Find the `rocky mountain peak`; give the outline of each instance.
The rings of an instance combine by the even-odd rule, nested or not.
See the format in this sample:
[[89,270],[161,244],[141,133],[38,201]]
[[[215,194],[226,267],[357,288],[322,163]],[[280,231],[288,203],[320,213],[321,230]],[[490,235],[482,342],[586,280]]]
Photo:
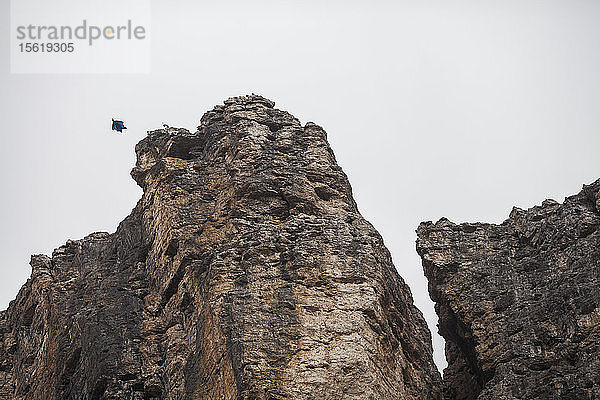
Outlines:
[[260,96],[233,97],[204,115],[196,132],[170,127],[152,131],[136,146],[137,162],[130,175],[145,191],[136,206],[114,233],[94,233],[80,240],[70,240],[48,256],[32,256],[32,275],[6,311],[0,314],[0,399],[394,399],[441,399],[440,378],[432,359],[431,337],[421,314],[414,306],[409,290],[396,271],[381,237],[357,210],[348,179],[337,164],[323,128],[311,123],[303,125],[289,113],[274,108],[274,103]]

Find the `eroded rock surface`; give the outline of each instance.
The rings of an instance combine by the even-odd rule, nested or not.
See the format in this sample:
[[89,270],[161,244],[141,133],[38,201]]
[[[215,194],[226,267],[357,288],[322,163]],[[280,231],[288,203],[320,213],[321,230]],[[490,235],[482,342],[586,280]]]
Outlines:
[[398,275],[380,236],[359,214],[347,178],[337,164],[322,128],[310,122],[303,126],[291,114],[275,109],[272,102],[256,95],[230,99],[204,115],[196,132],[173,128],[153,131],[136,146],[137,163],[131,174],[144,191],[142,199],[114,233],[94,233],[81,240],[69,241],[51,256],[32,256],[32,275],[6,311],[0,313],[0,399],[441,399],[440,377],[433,363],[430,334],[420,312],[413,305],[410,291]]
[[550,199],[529,210],[513,209],[509,219],[499,225],[466,223],[457,225],[444,218],[434,224],[430,222],[422,223],[418,229],[417,249],[422,258],[425,273],[429,281],[429,291],[440,319],[439,331],[446,340],[446,353],[449,365],[444,372],[444,390],[446,399],[600,399],[600,180],[584,188],[578,195],[567,198],[562,205]]

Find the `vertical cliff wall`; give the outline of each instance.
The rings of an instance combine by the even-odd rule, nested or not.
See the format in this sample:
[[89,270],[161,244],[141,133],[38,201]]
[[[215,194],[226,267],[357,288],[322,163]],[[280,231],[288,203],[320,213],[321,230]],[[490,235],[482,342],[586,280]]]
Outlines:
[[410,291],[398,275],[380,236],[359,214],[347,178],[337,164],[322,128],[310,122],[303,126],[291,114],[275,109],[273,102],[258,96],[232,98],[204,115],[196,132],[170,128],[150,132],[136,147],[137,163],[131,174],[144,191],[142,199],[114,233],[95,233],[56,249],[51,257],[32,256],[32,275],[6,311],[0,313],[0,399],[441,399],[440,378],[432,360],[431,337],[421,314],[413,305]]
[[446,353],[449,365],[444,372],[444,390],[446,399],[600,399],[600,179],[560,204],[551,200],[529,210],[513,209],[508,220],[499,225],[466,223],[458,225],[443,218],[436,223],[427,222],[419,225],[417,246],[429,284],[429,290],[439,316],[439,331],[446,340]]

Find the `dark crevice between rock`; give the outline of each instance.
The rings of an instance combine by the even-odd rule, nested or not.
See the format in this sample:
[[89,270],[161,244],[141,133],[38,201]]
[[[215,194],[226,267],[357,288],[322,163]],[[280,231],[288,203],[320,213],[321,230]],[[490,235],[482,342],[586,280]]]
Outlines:
[[99,400],[103,398],[106,391],[108,387],[108,381],[105,377],[98,379],[95,384],[90,397],[91,400]]
[[169,243],[166,250],[165,249],[165,254],[168,256],[173,257],[177,254],[179,247],[179,241],[176,239],[172,239]]
[[336,194],[337,193],[327,186],[318,186],[314,188],[315,192],[320,199],[326,201],[331,200]]
[[442,301],[436,304],[440,317],[439,332],[441,336],[455,344],[457,350],[461,353],[457,355],[464,361],[467,368],[462,379],[468,383],[461,387],[461,392],[457,393],[455,388],[445,387],[446,398],[469,400],[475,400],[482,390],[486,382],[490,380],[494,372],[485,374],[482,370],[477,359],[475,348],[475,343],[471,329],[459,320],[449,305]]
[[176,294],[179,289],[179,285],[182,280],[184,276],[187,265],[181,262],[174,275],[169,282],[163,294],[161,305],[163,309],[166,306],[171,298]]
[[143,388],[143,395],[144,400],[150,400],[161,399],[163,394],[163,391],[161,387],[157,385],[148,385]]
[[67,398],[69,395],[71,383],[74,374],[78,367],[79,362],[81,357],[81,348],[76,348],[74,352],[69,356],[65,364],[62,372],[58,381],[57,390],[57,394],[59,398]]
[[[446,341],[446,356],[448,360],[448,367],[444,370],[443,389],[445,399],[460,400],[475,400],[483,389],[486,382],[493,378],[493,373],[485,375],[481,368],[476,354],[474,336],[470,328],[461,321],[436,287],[434,283],[440,283],[441,276],[437,266],[427,259],[425,250],[417,244],[417,252],[421,257],[425,274],[429,282],[429,291],[431,299],[435,302],[435,309],[439,319],[438,327],[439,333]],[[457,261],[443,267],[454,274],[459,268]],[[422,223],[418,231],[425,230],[428,225]],[[474,231],[469,224],[467,230]],[[451,379],[447,378],[451,375]]]
[[232,367],[237,393],[242,399],[241,394],[246,388],[244,382],[243,366],[241,365],[242,353],[241,344],[238,339],[239,334],[235,331],[240,328],[235,318],[236,298],[231,292],[224,295],[224,303],[222,317],[226,339],[226,351]]
[[202,135],[196,137],[188,137],[176,136],[174,140],[168,150],[166,156],[171,157],[178,158],[184,160],[191,160],[196,158],[200,156],[204,150],[205,142],[204,136]]
[[25,327],[29,327],[32,325],[34,317],[37,304],[34,303],[29,306],[23,313],[21,317],[21,325]]
[[[282,124],[271,122],[263,122],[263,124],[267,126],[272,133],[274,133],[280,130],[283,126]],[[275,139],[275,137],[272,138]]]

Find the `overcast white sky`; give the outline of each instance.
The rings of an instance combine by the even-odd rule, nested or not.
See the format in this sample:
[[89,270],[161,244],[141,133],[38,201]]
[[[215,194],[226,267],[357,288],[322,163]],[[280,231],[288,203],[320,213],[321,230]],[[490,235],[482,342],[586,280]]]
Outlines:
[[[134,163],[134,146],[148,130],[160,127],[162,122],[194,130],[202,114],[228,97],[253,92],[264,95],[304,122],[313,121],[325,127],[339,163],[349,176],[361,212],[379,230],[392,253],[396,267],[410,287],[433,332],[437,322],[415,246],[415,230],[419,222],[445,216],[457,222],[476,221],[502,222],[514,204],[525,209],[551,197],[559,201],[600,177],[600,1],[393,1],[215,2],[193,1],[152,2],[151,73],[146,75],[10,75],[9,50],[9,1],[0,0],[0,115],[2,138],[0,149],[0,308],[5,308],[29,275],[28,259],[32,253],[49,253],[68,239],[78,239],[94,231],[112,231],[131,210],[142,193],[128,174]],[[125,136],[116,136],[109,131],[111,117],[125,118],[129,128]],[[443,341],[434,334],[437,364],[444,367]]]

